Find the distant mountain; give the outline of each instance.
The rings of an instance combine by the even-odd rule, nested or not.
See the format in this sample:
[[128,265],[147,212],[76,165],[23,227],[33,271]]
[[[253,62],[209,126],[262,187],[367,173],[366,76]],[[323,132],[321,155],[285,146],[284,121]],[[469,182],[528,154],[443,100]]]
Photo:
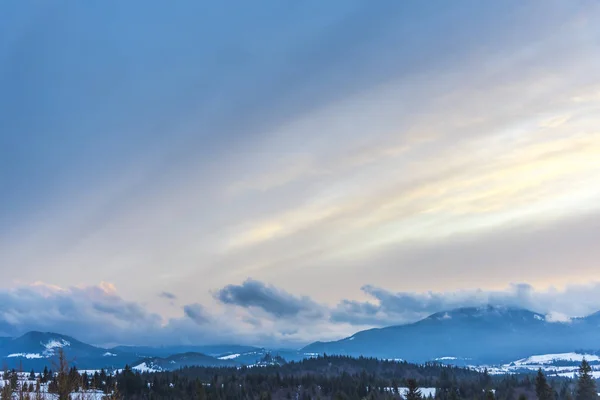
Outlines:
[[217,358],[200,353],[188,352],[187,353],[171,355],[167,357],[155,357],[144,359],[138,364],[132,367],[132,369],[143,372],[169,371],[191,366],[220,367],[229,367],[238,365],[235,361],[226,359],[222,360]]
[[138,357],[132,354],[121,352],[111,352],[105,349],[87,344],[68,336],[55,333],[33,331],[16,338],[11,338],[0,341],[0,354],[3,364],[10,368],[37,369],[41,369],[46,366],[52,368],[57,359],[58,348],[64,349],[67,358],[80,369],[105,368],[119,368],[126,363],[134,362]]
[[216,357],[231,354],[238,354],[256,352],[262,352],[266,349],[251,346],[235,345],[210,345],[204,346],[181,345],[177,346],[161,346],[157,347],[145,346],[117,346],[110,349],[110,351],[132,353],[144,357],[150,357],[154,356],[159,357],[166,357],[172,355],[186,353],[200,353]]
[[580,348],[600,349],[600,312],[584,318],[578,318],[565,322],[553,322],[541,314],[518,308],[487,306],[476,308],[463,308],[437,313],[415,323],[378,329],[362,331],[342,340],[330,342],[316,342],[301,350],[305,353],[321,353],[357,356],[365,356],[421,362],[443,359],[467,360],[470,364],[493,363],[502,363],[527,357],[533,354],[568,353]]
[[145,346],[119,346],[108,349],[90,345],[69,336],[47,332],[29,332],[17,338],[0,338],[0,363],[5,367],[19,369],[40,371],[45,367],[54,368],[57,361],[58,348],[63,348],[68,360],[80,369],[95,370],[104,368],[109,370],[122,368],[126,365],[136,366],[138,370],[171,370],[186,366],[229,366],[258,365],[266,356],[281,357],[286,360],[295,361],[302,360],[306,356],[294,350],[271,351],[267,349],[249,346],[236,345],[180,346],[151,347]]
[[251,363],[240,363],[240,359],[244,355],[236,354],[227,355],[217,358],[199,353],[190,352],[186,353],[172,355],[166,358],[158,357],[144,359],[138,364],[132,367],[132,369],[141,372],[171,371],[186,367],[194,366],[211,367],[228,367],[244,365],[249,366],[280,366],[286,364],[286,360],[280,355],[274,355],[268,352],[261,354],[260,358],[253,357]]
[[334,355],[365,356],[414,362],[434,361],[457,365],[493,365],[514,370],[510,363],[536,355],[577,353],[582,354],[597,354],[600,349],[600,312],[585,317],[558,322],[541,314],[518,308],[488,306],[477,308],[463,308],[437,313],[415,323],[378,329],[365,330],[338,341],[313,343],[300,350],[277,350],[248,346],[235,345],[150,347],[138,346],[119,346],[108,349],[87,344],[68,336],[46,332],[29,332],[17,338],[0,337],[0,362],[4,367],[41,370],[46,366],[53,369],[59,347],[64,349],[68,359],[80,369],[119,369],[126,365],[135,366],[139,369],[176,369],[183,366],[241,366],[259,365],[270,357],[284,362],[297,361],[324,353]]

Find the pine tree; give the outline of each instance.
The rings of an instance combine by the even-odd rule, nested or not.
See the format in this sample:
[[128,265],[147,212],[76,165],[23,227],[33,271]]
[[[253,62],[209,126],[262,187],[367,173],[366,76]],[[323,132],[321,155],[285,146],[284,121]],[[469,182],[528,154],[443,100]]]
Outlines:
[[553,388],[549,385],[545,376],[540,368],[538,371],[535,382],[536,389],[536,393],[539,400],[554,400]]
[[13,369],[11,372],[10,381],[10,385],[12,390],[15,391],[19,382],[18,376],[17,372]]
[[405,397],[406,400],[421,400],[422,398],[422,394],[419,388],[415,379],[407,379],[407,386],[408,390]]
[[591,374],[592,369],[587,361],[584,358],[579,369],[579,375],[578,379],[577,386],[576,400],[597,400],[597,394],[595,382]]

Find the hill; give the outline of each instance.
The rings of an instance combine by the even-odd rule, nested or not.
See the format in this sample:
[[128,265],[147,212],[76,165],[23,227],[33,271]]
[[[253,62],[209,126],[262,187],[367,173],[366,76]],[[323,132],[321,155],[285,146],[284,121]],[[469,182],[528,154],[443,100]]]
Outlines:
[[539,313],[517,308],[488,306],[477,308],[463,308],[437,313],[415,323],[362,331],[344,339],[331,342],[316,342],[301,349],[305,353],[334,354],[356,356],[367,356],[388,359],[401,359],[417,362],[443,359],[464,360],[470,364],[499,364],[527,357],[534,354],[565,353],[581,348],[600,349],[600,313],[563,322],[556,322]]

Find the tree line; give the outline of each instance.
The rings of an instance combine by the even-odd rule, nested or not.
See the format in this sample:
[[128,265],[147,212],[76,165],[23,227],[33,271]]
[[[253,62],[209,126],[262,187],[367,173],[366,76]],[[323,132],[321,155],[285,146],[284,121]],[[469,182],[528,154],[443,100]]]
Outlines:
[[[15,371],[5,371],[3,378],[6,383],[1,393],[0,400],[19,398],[23,400],[45,398],[40,396],[45,389],[59,400],[67,400],[73,392],[81,393],[82,398],[90,390],[101,391],[106,399],[157,400],[167,399],[196,400],[214,399],[219,400],[267,400],[278,399],[293,400],[323,399],[348,400],[352,399],[459,400],[566,400],[597,400],[596,384],[589,364],[584,360],[580,367],[577,379],[559,378],[548,379],[540,369],[535,375],[512,375],[492,376],[486,371],[482,372],[435,363],[415,364],[379,360],[371,358],[356,358],[326,355],[297,362],[292,362],[279,366],[249,367],[188,367],[173,371],[140,373],[127,366],[122,370],[112,373],[102,370],[92,374],[82,373],[68,363],[67,359],[61,350],[54,371],[46,369],[39,375],[31,373],[26,384],[20,384]],[[435,388],[435,395],[425,396],[421,388]]]

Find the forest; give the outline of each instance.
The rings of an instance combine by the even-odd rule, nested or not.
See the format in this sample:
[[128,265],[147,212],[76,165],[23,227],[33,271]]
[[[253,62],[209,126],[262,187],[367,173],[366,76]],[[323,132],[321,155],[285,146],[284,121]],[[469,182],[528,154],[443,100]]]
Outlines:
[[[429,398],[439,400],[593,400],[597,399],[596,383],[587,362],[583,360],[577,379],[548,377],[540,370],[536,373],[492,376],[488,373],[435,363],[415,364],[366,358],[355,358],[325,355],[301,361],[269,366],[232,368],[190,367],[168,372],[138,372],[128,366],[118,371],[79,372],[67,362],[65,355],[61,352],[54,371],[47,369],[41,374],[29,373],[26,377],[13,370],[4,372],[1,400],[14,399],[103,399],[159,400],[164,399],[200,400],[207,399],[239,399],[256,400],[277,399],[296,400],[319,399],[395,399],[418,400]],[[423,388],[435,388],[435,394],[425,394]]]

